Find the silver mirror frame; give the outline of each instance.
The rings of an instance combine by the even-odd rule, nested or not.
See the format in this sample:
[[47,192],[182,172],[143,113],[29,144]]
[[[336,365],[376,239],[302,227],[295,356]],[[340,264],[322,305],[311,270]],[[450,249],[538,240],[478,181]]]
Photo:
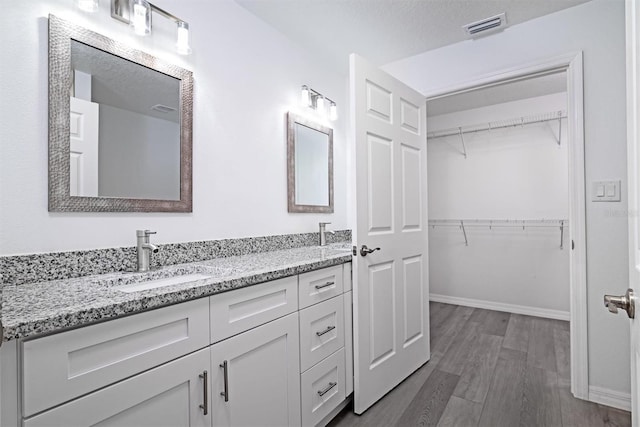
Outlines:
[[[122,43],[63,20],[53,15],[49,15],[49,190],[48,208],[52,212],[192,212],[192,126],[193,104],[193,77],[192,72],[163,61],[143,52],[131,48]],[[70,196],[70,88],[72,83],[71,54],[71,43],[72,39],[181,80],[180,82],[180,200],[161,200]]]
[[[334,185],[333,162],[333,129],[321,125],[315,122],[306,119],[299,115],[289,112],[287,115],[287,170],[288,204],[288,212],[297,213],[334,213]],[[300,124],[328,135],[329,142],[328,175],[329,206],[306,205],[296,204],[295,196],[296,192],[295,187],[295,148],[296,144],[295,135],[295,124]]]

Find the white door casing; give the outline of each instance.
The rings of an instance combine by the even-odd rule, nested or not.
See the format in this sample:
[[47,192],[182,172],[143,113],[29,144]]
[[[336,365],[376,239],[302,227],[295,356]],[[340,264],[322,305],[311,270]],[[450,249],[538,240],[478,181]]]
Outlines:
[[[636,293],[635,302],[636,311],[640,309],[640,301],[637,296],[640,291],[640,228],[638,210],[640,206],[640,172],[640,131],[639,127],[640,101],[640,28],[640,7],[635,0],[626,0],[627,65],[627,119],[628,193],[629,219],[629,286]],[[636,313],[636,318],[631,320],[630,336],[631,360],[631,386],[632,426],[640,427],[640,319]]]
[[356,195],[354,241],[360,251],[362,245],[381,249],[365,256],[358,254],[354,260],[354,360],[355,412],[360,414],[428,360],[430,356],[429,338],[427,200],[426,147],[426,98],[353,53],[350,58],[350,77],[352,132],[355,150],[355,189]]
[[71,97],[70,102],[70,196],[77,196],[98,197],[98,158],[99,104],[84,100],[79,98]]

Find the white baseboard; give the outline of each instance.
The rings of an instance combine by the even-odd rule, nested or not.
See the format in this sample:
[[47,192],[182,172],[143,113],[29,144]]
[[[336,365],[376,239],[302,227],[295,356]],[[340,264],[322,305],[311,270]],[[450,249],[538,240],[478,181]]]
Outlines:
[[631,395],[628,393],[624,393],[612,390],[594,386],[589,386],[589,400],[592,402],[608,406],[627,411],[631,411]]
[[430,293],[430,298],[431,301],[458,305],[506,312],[553,319],[568,321],[570,320],[570,312],[533,307],[510,304],[481,300],[450,296]]

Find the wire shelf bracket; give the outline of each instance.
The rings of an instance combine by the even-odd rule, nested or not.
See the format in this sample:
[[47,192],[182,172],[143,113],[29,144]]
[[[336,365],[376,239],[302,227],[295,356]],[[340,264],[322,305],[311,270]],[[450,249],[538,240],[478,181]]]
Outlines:
[[487,131],[491,131],[502,128],[521,127],[531,124],[551,122],[558,121],[558,136],[553,138],[559,146],[561,145],[562,119],[567,117],[566,111],[560,110],[552,112],[528,116],[524,116],[495,122],[465,126],[460,126],[452,128],[428,132],[427,137],[430,140],[451,136],[459,136],[462,144],[462,153],[466,159],[467,157],[466,142],[464,138],[464,134],[468,134]]
[[527,228],[543,228],[558,227],[560,232],[560,250],[564,249],[564,233],[569,221],[565,219],[561,219],[547,220],[549,219],[533,220],[528,219],[522,220],[509,220],[491,219],[487,220],[473,219],[458,220],[456,219],[437,219],[435,220],[429,220],[429,225],[433,228],[444,226],[445,227],[449,226],[458,227],[462,232],[465,244],[465,246],[469,246],[469,239],[466,231],[468,227],[487,227],[490,231],[494,228],[510,227],[515,228],[522,228],[523,232]]

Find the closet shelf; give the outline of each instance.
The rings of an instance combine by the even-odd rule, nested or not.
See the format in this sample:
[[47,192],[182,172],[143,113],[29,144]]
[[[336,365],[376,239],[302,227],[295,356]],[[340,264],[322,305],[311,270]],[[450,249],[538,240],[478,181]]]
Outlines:
[[527,228],[553,228],[558,227],[560,232],[560,249],[563,249],[564,233],[564,229],[569,223],[568,219],[432,219],[427,222],[432,228],[446,226],[460,227],[465,241],[465,246],[468,246],[468,240],[466,232],[466,228],[471,227],[486,227],[490,229],[494,227],[501,227],[522,228],[523,231]]
[[491,122],[464,126],[432,131],[427,133],[427,138],[432,139],[450,136],[459,135],[464,143],[464,134],[488,131],[497,129],[522,126],[530,124],[547,122],[552,121],[558,121],[559,127],[558,138],[557,142],[560,143],[561,120],[567,117],[566,111],[561,110],[551,112],[514,118]]

